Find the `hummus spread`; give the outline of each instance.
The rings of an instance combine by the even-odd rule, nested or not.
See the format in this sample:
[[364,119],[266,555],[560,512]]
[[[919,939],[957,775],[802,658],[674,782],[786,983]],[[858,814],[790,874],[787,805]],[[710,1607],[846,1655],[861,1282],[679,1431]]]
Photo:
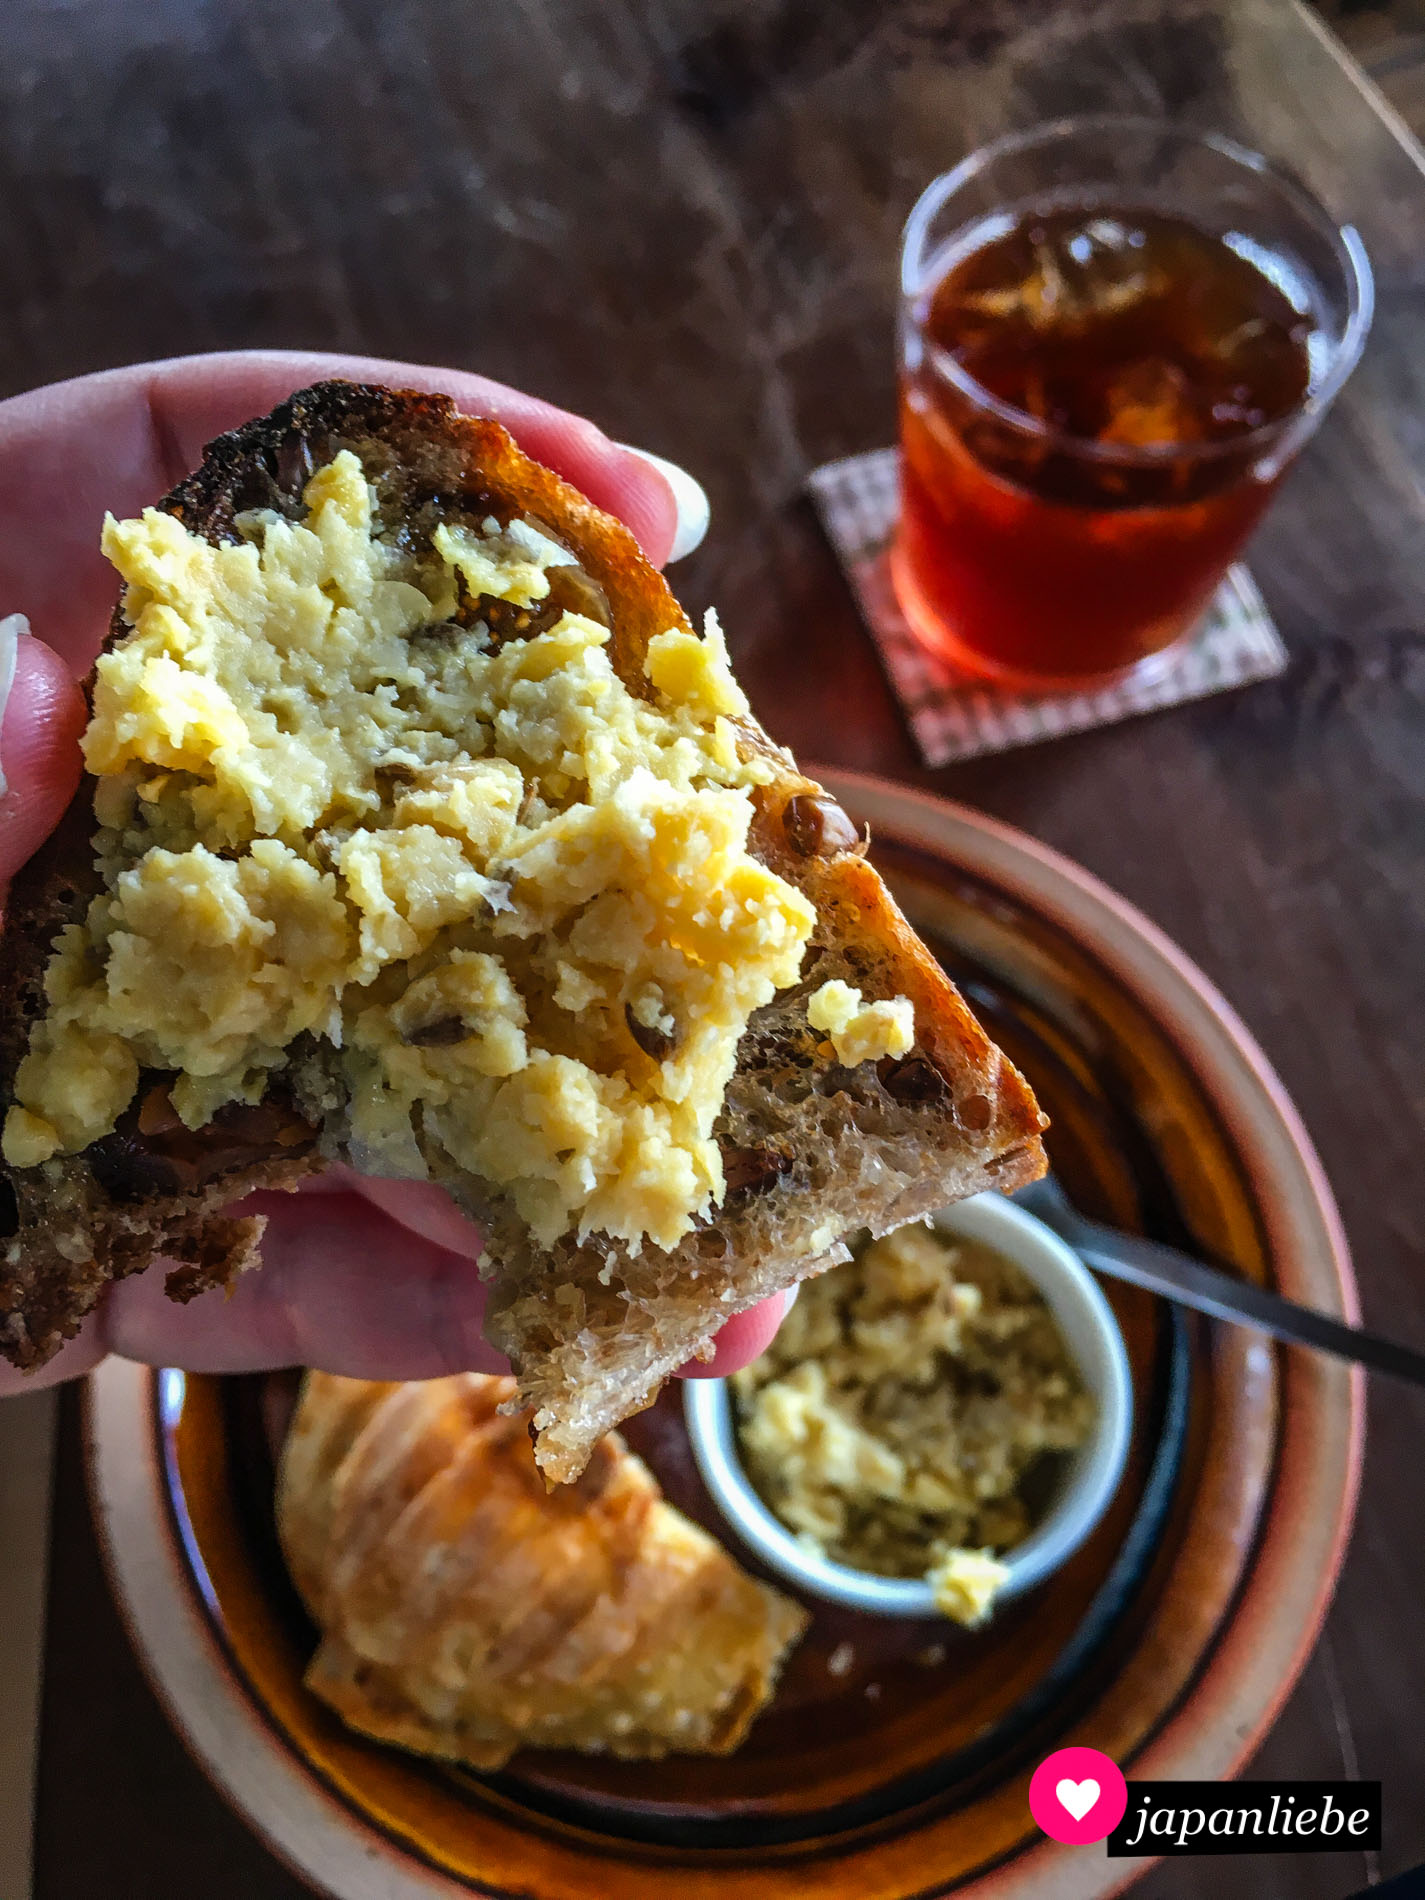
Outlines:
[[[127,634],[100,659],[84,753],[93,775],[103,891],[58,941],[2,1143],[11,1166],[37,1166],[107,1135],[157,1070],[182,1123],[199,1129],[226,1103],[260,1101],[277,1072],[316,1046],[339,1073],[352,1155],[371,1172],[422,1177],[433,1147],[506,1193],[541,1243],[576,1229],[672,1247],[725,1190],[713,1128],[750,1014],[797,978],[815,916],[807,899],[748,852],[753,792],[770,770],[736,735],[747,706],[712,616],[702,637],[673,628],[648,645],[645,699],[614,672],[597,590],[538,522],[441,525],[419,550],[379,530],[361,461],[344,451],[307,483],[300,522],[265,511],[238,518],[238,540],[215,546],[163,511],[105,524],[103,548],[124,578]],[[847,1062],[894,1050],[914,1034],[909,1003],[870,1005],[851,992],[821,1012]]]
[[864,1004],[860,990],[834,978],[822,984],[808,1000],[807,1016],[810,1027],[828,1033],[837,1060],[849,1067],[885,1056],[900,1057],[912,1048],[915,1037],[912,1001],[904,997]]
[[856,1258],[805,1284],[767,1354],[734,1377],[740,1444],[748,1473],[765,1502],[810,1548],[852,1567],[892,1577],[926,1577],[944,1614],[966,1625],[983,1621],[1008,1573],[999,1560],[1031,1527],[1020,1483],[1042,1454],[1077,1448],[1090,1430],[1094,1409],[1046,1303],[1017,1266],[983,1245],[945,1236],[924,1223],[908,1225],[866,1246]]

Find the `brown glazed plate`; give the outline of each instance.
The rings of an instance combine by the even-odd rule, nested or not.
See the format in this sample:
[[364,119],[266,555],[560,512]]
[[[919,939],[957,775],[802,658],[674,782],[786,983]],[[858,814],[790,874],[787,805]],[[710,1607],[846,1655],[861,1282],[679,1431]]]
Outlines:
[[[216,1379],[110,1362],[91,1380],[87,1408],[90,1484],[115,1590],[152,1681],[201,1765],[276,1853],[321,1892],[347,1900],[417,1900],[473,1894],[524,1900],[780,1899],[809,1892],[858,1900],[928,1900],[951,1892],[988,1900],[1088,1900],[1121,1890],[1145,1865],[1046,1841],[1030,1821],[1026,1787],[1035,1764],[1060,1745],[1091,1744],[1145,1778],[1220,1778],[1235,1772],[1270,1723],[1314,1643],[1351,1523],[1361,1452],[1362,1380],[1344,1366],[1189,1318],[1137,1290],[1108,1287],[1132,1357],[1137,1421],[1128,1473],[1095,1536],[1057,1574],[978,1633],[810,1605],[815,1619],[770,1708],[736,1756],[641,1763],[529,1752],[485,1779],[415,1760],[348,1734],[300,1684],[314,1637],[281,1566],[272,1524],[273,1449],[292,1399],[293,1377]],[[1201,974],[1146,920],[1085,873],[1028,839],[961,809],[869,778],[823,773],[855,818],[872,824],[874,860],[993,1033],[1027,1073],[1052,1118],[1052,1164],[1085,1212],[1179,1243],[1336,1314],[1357,1316],[1349,1260],[1329,1191],[1297,1115],[1244,1028]],[[674,1391],[628,1429],[675,1502],[720,1530],[696,1478]],[[828,1659],[849,1642],[853,1665],[834,1675]]]

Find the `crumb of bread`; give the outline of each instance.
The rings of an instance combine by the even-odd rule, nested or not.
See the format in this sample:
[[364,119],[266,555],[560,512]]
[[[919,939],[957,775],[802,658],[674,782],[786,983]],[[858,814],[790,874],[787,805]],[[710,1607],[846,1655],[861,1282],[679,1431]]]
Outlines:
[[1002,1558],[1031,1528],[1020,1482],[1037,1458],[1081,1445],[1093,1422],[1094,1406],[1043,1296],[1014,1264],[988,1247],[913,1222],[867,1245],[856,1258],[806,1282],[767,1353],[733,1377],[740,1448],[750,1479],[767,1504],[808,1549],[857,1569],[884,1576],[926,1578],[943,1615],[970,1627],[984,1620],[1009,1573]]

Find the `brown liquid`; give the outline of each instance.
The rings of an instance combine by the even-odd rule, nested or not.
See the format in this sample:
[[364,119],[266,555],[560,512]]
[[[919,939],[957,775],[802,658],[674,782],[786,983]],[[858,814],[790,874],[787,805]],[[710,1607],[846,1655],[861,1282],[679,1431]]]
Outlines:
[[[987,672],[1067,682],[1120,670],[1173,641],[1194,620],[1269,500],[1281,470],[1263,467],[1264,431],[1295,413],[1308,391],[1312,322],[1252,260],[1184,220],[1160,213],[1084,207],[1026,214],[1002,234],[954,259],[913,312],[927,347],[912,351],[902,388],[903,514],[893,561],[898,594],[921,637]],[[1019,415],[997,414],[977,391],[986,391]],[[932,350],[958,368],[968,385],[934,363]]]

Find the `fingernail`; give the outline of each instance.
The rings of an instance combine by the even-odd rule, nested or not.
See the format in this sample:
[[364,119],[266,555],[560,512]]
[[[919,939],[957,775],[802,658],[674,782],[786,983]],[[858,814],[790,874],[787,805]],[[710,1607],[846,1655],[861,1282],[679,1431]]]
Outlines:
[[[0,620],[0,734],[3,734],[3,721],[16,671],[19,636],[31,632],[26,616],[17,613]],[[8,783],[0,759],[0,797],[4,797],[8,791]]]
[[681,559],[696,549],[705,537],[710,519],[710,504],[707,494],[698,481],[682,467],[649,451],[626,444],[620,445],[656,469],[667,481],[674,495],[677,511],[677,520],[672,547],[665,565]]

